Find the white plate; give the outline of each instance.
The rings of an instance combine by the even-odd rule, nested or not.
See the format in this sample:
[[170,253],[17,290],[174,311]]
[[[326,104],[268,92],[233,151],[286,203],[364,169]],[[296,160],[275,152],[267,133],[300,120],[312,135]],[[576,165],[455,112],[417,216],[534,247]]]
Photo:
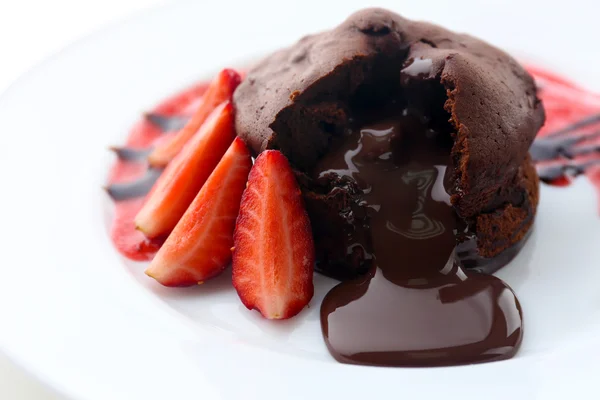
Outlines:
[[[543,188],[535,233],[520,256],[498,274],[517,291],[525,312],[526,332],[521,350],[513,360],[463,367],[423,369],[387,369],[342,365],[333,361],[322,342],[318,318],[318,303],[333,282],[319,276],[312,307],[290,322],[269,322],[244,309],[224,276],[200,288],[167,290],[142,275],[143,265],[124,262],[113,249],[107,235],[107,202],[101,190],[112,156],[104,149],[123,140],[128,129],[140,113],[168,94],[224,66],[291,42],[305,33],[332,26],[367,3],[352,0],[335,7],[328,2],[307,0],[299,2],[180,3],[157,9],[88,37],[52,58],[23,77],[0,98],[0,118],[2,133],[0,222],[2,254],[0,288],[0,348],[45,382],[76,399],[185,399],[427,398],[497,399],[514,398],[540,399],[589,398],[583,394],[596,391],[597,372],[600,368],[600,223],[595,192],[584,178],[567,189]],[[600,89],[597,8],[594,2],[572,1],[559,9],[548,2],[509,1],[486,4],[476,1],[378,2],[411,18],[432,20],[458,30],[471,32],[558,70],[595,89]]]

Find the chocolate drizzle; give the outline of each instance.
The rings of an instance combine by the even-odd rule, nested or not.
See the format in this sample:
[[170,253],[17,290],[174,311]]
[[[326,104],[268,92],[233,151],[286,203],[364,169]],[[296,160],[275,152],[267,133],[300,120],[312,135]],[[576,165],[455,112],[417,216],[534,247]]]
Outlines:
[[567,180],[583,174],[591,167],[596,166],[600,166],[600,159],[592,160],[584,162],[558,162],[558,163],[545,166],[538,166],[538,174],[543,182],[549,184],[553,184],[561,182],[566,179]]
[[186,116],[173,116],[165,115],[157,113],[147,113],[143,116],[145,116],[146,120],[150,122],[159,128],[162,132],[166,132],[177,131],[181,129],[186,125],[190,118]]
[[535,140],[530,149],[531,158],[537,163],[538,173],[542,181],[549,184],[558,184],[585,173],[592,167],[600,166],[600,144],[596,143],[600,135],[600,113],[583,119]]
[[146,195],[160,176],[162,172],[162,169],[148,168],[143,176],[131,182],[117,183],[112,183],[106,187],[106,191],[114,201],[121,201],[140,197]]
[[588,154],[596,152],[600,152],[600,145],[575,146],[582,142],[595,139],[600,137],[600,131],[583,134],[581,133],[564,137],[559,137],[549,136],[535,140],[530,149],[530,153],[534,161],[546,161],[555,159],[560,157],[564,157],[570,159],[574,158],[575,156]]
[[152,149],[148,148],[141,149],[125,147],[111,147],[110,150],[114,152],[117,156],[119,160],[124,161],[133,161],[142,162],[146,160]]
[[582,119],[561,129],[551,133],[545,135],[546,138],[561,137],[564,135],[569,134],[584,128],[598,124],[600,124],[600,114],[595,114],[588,117]]
[[528,240],[533,230],[533,227],[527,231],[524,237],[510,247],[504,250],[498,255],[492,258],[485,258],[479,255],[477,245],[477,237],[470,237],[463,241],[457,244],[456,251],[457,256],[462,266],[468,270],[487,274],[491,274],[495,272],[512,261],[519,253]]
[[450,203],[445,185],[452,143],[450,135],[430,128],[426,119],[410,110],[402,110],[402,117],[373,124],[356,123],[340,145],[322,159],[313,173],[316,180],[343,178],[357,185],[361,193],[345,213],[353,222],[354,231],[348,232],[348,254],[359,251],[369,265],[369,272],[360,278],[339,284],[326,295],[321,308],[322,329],[328,349],[338,361],[357,364],[407,366],[453,365],[497,360],[511,357],[518,349],[522,336],[522,313],[519,303],[511,289],[498,278],[465,270],[456,254],[457,232],[461,223]]
[[[144,196],[148,193],[162,172],[162,169],[155,169],[148,166],[144,175],[132,181],[128,182],[111,183],[105,187],[107,192],[114,201],[121,201],[128,200]],[[189,121],[189,117],[183,116],[170,116],[157,113],[144,113],[145,119],[158,127],[162,133],[166,133],[170,131],[176,131],[180,129]],[[148,155],[152,152],[152,148],[115,147],[110,148],[117,156],[120,162],[145,163]]]

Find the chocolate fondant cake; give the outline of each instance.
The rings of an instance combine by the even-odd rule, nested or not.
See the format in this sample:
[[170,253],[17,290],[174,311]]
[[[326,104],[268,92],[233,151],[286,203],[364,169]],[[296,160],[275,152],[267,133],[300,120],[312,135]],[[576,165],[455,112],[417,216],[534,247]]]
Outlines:
[[350,251],[349,239],[357,224],[368,223],[368,216],[360,217],[360,193],[365,190],[346,176],[332,173],[323,174],[319,163],[331,152],[340,147],[357,124],[395,117],[401,118],[399,131],[422,125],[418,130],[438,132],[447,137],[450,166],[446,172],[445,185],[452,205],[461,223],[456,231],[457,254],[467,268],[482,266],[505,254],[511,254],[531,228],[538,203],[538,178],[527,151],[544,121],[544,109],[537,96],[533,79],[512,57],[500,50],[471,36],[455,33],[429,23],[410,21],[394,13],[380,9],[367,9],[354,14],[333,30],[305,37],[293,46],[271,54],[255,66],[234,94],[237,132],[256,153],[269,149],[278,149],[286,155],[297,172],[313,228],[319,268],[326,273],[342,278],[352,276],[364,269],[367,255]]

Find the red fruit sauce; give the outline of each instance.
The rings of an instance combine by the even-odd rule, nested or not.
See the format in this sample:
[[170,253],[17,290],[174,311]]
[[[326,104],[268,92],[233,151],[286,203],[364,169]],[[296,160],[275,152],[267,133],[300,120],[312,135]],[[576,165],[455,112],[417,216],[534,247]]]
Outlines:
[[544,103],[547,119],[530,151],[536,163],[540,177],[544,182],[559,186],[568,186],[574,177],[581,174],[585,174],[593,184],[600,197],[600,95],[585,90],[568,81],[536,67],[529,66],[528,70],[535,77],[539,90],[539,95]]
[[[595,186],[600,197],[600,96],[585,90],[538,67],[528,66],[528,70],[535,78],[540,90],[539,94],[545,106],[547,119],[532,148],[531,152],[543,181],[558,186],[568,186],[576,175],[585,174]],[[126,150],[127,154],[114,150],[120,156],[110,171],[107,188],[115,201],[115,211],[111,229],[111,239],[120,253],[130,259],[140,261],[151,260],[163,241],[148,239],[135,229],[134,218],[144,203],[146,191],[158,174],[155,170],[154,177],[148,177],[148,166],[144,159],[144,151],[170,136],[176,128],[190,116],[201,101],[209,83],[202,82],[164,101],[143,117],[132,129],[122,150]],[[127,190],[144,180],[137,191]],[[118,197],[119,189],[127,194]],[[137,151],[141,152],[136,156],[130,156]]]
[[[160,126],[152,121],[149,115],[158,115],[166,117],[190,116],[197,107],[209,83],[202,82],[162,102],[138,122],[134,126],[130,132],[125,145],[127,149],[143,150],[155,145],[171,133],[164,133]],[[133,198],[115,201],[115,210],[111,230],[111,238],[118,251],[127,258],[138,261],[151,260],[163,242],[159,240],[150,240],[135,228],[134,218],[143,205],[146,196],[141,196]],[[148,169],[148,165],[145,161],[118,159],[112,167],[109,176],[107,188],[115,184],[133,182],[143,177]]]

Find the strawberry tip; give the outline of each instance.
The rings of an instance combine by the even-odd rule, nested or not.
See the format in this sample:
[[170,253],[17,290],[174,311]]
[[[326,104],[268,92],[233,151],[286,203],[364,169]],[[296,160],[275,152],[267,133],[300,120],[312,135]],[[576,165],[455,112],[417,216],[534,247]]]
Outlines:
[[151,278],[156,280],[156,278],[153,274],[149,269],[146,269],[144,272],[147,276]]

